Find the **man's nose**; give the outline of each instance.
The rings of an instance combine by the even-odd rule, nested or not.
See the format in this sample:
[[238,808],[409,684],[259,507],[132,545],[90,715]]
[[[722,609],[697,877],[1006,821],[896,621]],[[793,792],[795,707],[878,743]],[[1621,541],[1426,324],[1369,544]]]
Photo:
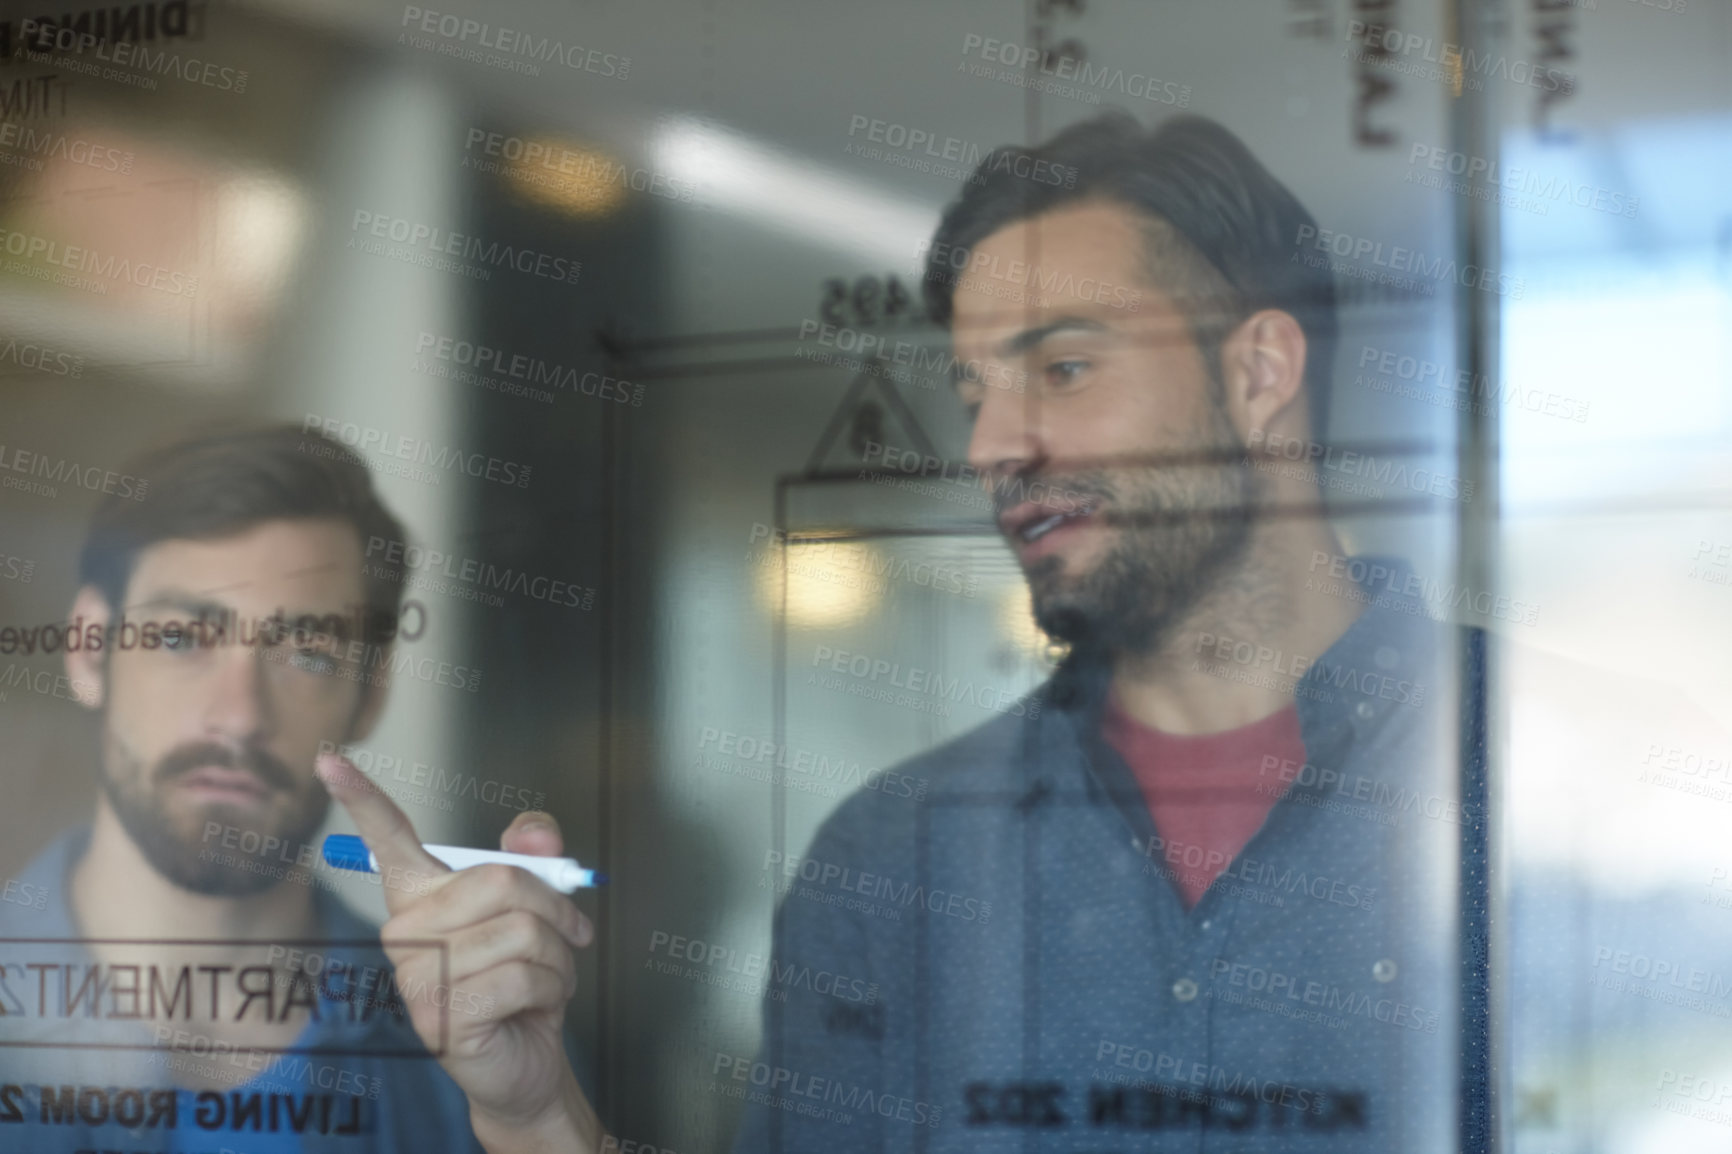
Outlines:
[[272,709],[267,690],[267,678],[263,669],[264,655],[259,647],[238,645],[230,648],[215,670],[204,716],[205,729],[213,737],[246,740],[264,736],[271,725]]
[[984,477],[1010,476],[1027,470],[1044,456],[1044,441],[1032,395],[1001,388],[988,387],[985,391],[976,414],[967,453],[968,463],[979,470]]

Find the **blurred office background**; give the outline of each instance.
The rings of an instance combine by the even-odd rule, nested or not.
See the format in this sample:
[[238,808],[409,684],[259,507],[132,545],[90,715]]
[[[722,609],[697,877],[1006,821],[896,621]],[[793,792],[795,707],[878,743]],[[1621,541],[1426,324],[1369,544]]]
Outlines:
[[[25,13],[72,25],[87,8],[13,5],[0,76],[0,445],[78,467],[117,471],[137,449],[218,418],[329,422],[369,437],[384,492],[426,549],[583,588],[575,606],[426,572],[424,655],[482,672],[474,692],[402,676],[370,751],[545,795],[575,854],[616,881],[580,899],[599,925],[572,1020],[598,1071],[599,1107],[622,1137],[683,1153],[726,1148],[737,1108],[712,1075],[719,1057],[754,1053],[778,854],[795,856],[839,799],[905,757],[996,715],[965,701],[944,712],[891,709],[806,682],[819,653],[865,654],[1020,693],[1050,668],[1014,569],[977,504],[839,481],[872,442],[960,458],[966,423],[941,373],[861,375],[858,333],[943,347],[914,314],[923,242],[962,183],[933,160],[1029,141],[1116,105],[1149,122],[1188,110],[1224,121],[1347,245],[1332,250],[1345,296],[1331,438],[1475,484],[1471,500],[1338,485],[1339,528],[1356,551],[1407,555],[1423,573],[1536,607],[1528,619],[1439,606],[1439,615],[1491,631],[1499,1122],[1516,1150],[1542,1153],[1724,1149],[1728,1133],[1678,1078],[1732,1085],[1732,1047],[1722,1015],[1588,986],[1600,951],[1640,954],[1718,976],[1716,1003],[1732,1013],[1731,771],[1732,481],[1732,8],[1711,0],[1579,0],[1574,5],[1408,0],[1367,12],[1346,0],[812,4],[695,0],[401,4],[320,0],[136,5],[152,57],[107,64],[90,52],[26,53]],[[0,871],[13,871],[90,806],[93,725],[71,700],[11,684],[0,701],[7,764]],[[47,622],[66,612],[91,486],[0,487],[0,621]],[[1494,271],[1489,290],[1433,278],[1422,292],[1379,291],[1371,245],[1415,250]],[[490,844],[516,809],[451,792],[451,803],[408,806],[426,840]],[[434,484],[375,447],[403,438],[528,469],[524,486],[443,470]],[[1041,90],[1017,83],[992,42],[1139,78]],[[155,272],[62,276],[64,245]],[[1364,64],[1366,18],[1407,33],[1381,64]]]

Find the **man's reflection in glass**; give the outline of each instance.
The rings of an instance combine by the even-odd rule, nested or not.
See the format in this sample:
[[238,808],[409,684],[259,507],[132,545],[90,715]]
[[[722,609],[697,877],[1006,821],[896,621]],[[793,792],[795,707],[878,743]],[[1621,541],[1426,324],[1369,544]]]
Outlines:
[[[334,750],[366,738],[384,709],[393,653],[426,630],[426,608],[405,600],[397,571],[367,563],[365,550],[400,547],[404,529],[375,493],[365,462],[334,440],[288,426],[199,437],[144,456],[130,470],[151,486],[142,501],[113,496],[97,508],[80,559],[80,586],[68,621],[32,631],[63,649],[73,695],[101,715],[100,791],[91,825],[62,834],[22,875],[47,901],[41,910],[0,909],[0,1075],[18,1115],[0,1120],[0,1147],[36,1149],[509,1150],[601,1137],[568,1063],[560,1025],[575,984],[572,951],[594,935],[577,908],[526,872],[501,866],[451,873],[425,855],[406,816]],[[377,875],[335,872],[319,859],[316,836],[334,796],[345,804],[380,865]],[[520,813],[501,841],[511,852],[559,855],[562,839],[549,814]],[[380,883],[392,919],[381,933],[344,907],[338,889]],[[58,947],[18,939],[69,939]]]

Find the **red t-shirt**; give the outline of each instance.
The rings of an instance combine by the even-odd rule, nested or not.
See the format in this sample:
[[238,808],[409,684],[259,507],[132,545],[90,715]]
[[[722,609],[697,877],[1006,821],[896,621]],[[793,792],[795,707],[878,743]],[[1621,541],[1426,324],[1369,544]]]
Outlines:
[[1145,796],[1162,845],[1148,854],[1167,872],[1187,909],[1192,908],[1254,835],[1290,782],[1275,767],[1304,764],[1305,754],[1297,710],[1293,706],[1241,728],[1205,735],[1174,735],[1147,726],[1128,716],[1111,697],[1103,717],[1103,737],[1122,755]]

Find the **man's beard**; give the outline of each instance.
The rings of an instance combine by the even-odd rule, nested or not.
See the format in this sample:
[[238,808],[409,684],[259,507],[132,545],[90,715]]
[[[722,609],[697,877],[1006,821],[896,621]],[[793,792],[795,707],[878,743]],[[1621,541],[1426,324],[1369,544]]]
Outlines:
[[[106,737],[108,769],[101,774],[105,794],[124,830],[157,872],[178,887],[205,896],[240,897],[260,893],[281,880],[274,863],[259,857],[257,871],[223,863],[234,857],[223,845],[225,838],[205,839],[206,821],[222,824],[226,836],[232,830],[256,833],[260,840],[275,837],[283,847],[306,845],[323,823],[331,796],[312,779],[303,784],[281,760],[257,748],[237,751],[216,743],[190,743],[177,746],[146,771],[142,763],[111,732]],[[289,794],[294,806],[286,812],[220,804],[194,809],[196,828],[178,828],[177,817],[164,802],[176,778],[206,765],[251,771],[265,787]]]
[[1117,533],[1109,551],[1081,576],[1066,576],[1063,556],[1041,557],[1026,570],[1037,624],[1052,638],[1068,643],[1073,653],[1109,658],[1157,653],[1186,614],[1242,560],[1250,541],[1252,504],[1262,489],[1236,439],[1229,418],[1218,402],[1211,405],[1211,418],[1189,445],[1174,447],[1178,455],[1196,458],[1195,463],[1132,465],[1042,477],[1051,491],[1072,491],[1102,511],[1094,515]]

